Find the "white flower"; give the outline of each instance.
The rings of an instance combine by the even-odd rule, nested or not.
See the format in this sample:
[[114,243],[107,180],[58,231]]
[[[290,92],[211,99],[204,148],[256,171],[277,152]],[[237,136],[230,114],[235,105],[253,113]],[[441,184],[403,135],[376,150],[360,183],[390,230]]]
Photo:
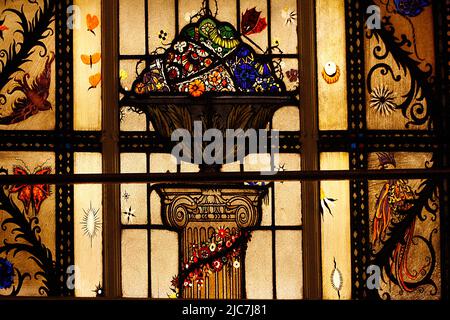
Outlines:
[[285,25],[297,25],[297,12],[293,9],[289,8],[285,8],[285,9],[281,11],[281,15],[285,22]]
[[237,269],[240,268],[240,263],[237,259],[233,264],[233,267]]
[[187,45],[188,44],[184,41],[180,42],[178,42],[174,45],[174,49],[179,51],[180,53],[183,52],[184,49]]
[[211,243],[209,247],[210,251],[213,252],[216,250],[216,244],[215,243]]

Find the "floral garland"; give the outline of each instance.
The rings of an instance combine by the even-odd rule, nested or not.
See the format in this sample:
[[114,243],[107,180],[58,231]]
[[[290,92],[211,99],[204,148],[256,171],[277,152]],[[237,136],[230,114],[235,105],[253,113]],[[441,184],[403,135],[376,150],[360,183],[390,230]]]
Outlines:
[[188,288],[195,285],[202,287],[206,277],[216,272],[220,272],[226,265],[231,268],[239,269],[241,265],[240,259],[242,250],[245,250],[247,244],[251,239],[251,234],[249,231],[239,230],[235,232],[231,232],[229,228],[219,227],[211,237],[209,241],[203,242],[200,245],[195,243],[191,244],[192,254],[187,261],[185,261],[182,267],[182,271],[180,275],[174,277],[171,283],[174,294],[178,296],[180,287]]

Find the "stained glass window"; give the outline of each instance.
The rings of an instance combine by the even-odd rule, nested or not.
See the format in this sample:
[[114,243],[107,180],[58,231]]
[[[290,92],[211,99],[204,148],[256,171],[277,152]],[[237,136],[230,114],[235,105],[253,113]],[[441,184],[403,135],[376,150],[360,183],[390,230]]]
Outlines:
[[[0,7],[0,180],[13,182],[0,185],[0,296],[97,297],[159,299],[216,299],[437,300],[448,296],[447,181],[443,177],[411,177],[401,174],[415,168],[420,173],[447,167],[447,114],[444,109],[448,93],[448,1],[363,0],[167,0],[65,1],[43,0],[1,1]],[[97,183],[102,173],[118,184]],[[30,183],[33,178],[48,178],[55,183]],[[227,140],[230,129],[236,134],[228,150]],[[183,157],[173,151],[182,146]]]

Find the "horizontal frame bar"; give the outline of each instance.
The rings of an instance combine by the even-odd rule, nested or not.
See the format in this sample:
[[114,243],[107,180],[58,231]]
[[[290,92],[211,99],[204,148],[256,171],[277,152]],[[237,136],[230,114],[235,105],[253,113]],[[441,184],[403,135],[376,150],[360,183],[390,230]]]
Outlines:
[[414,179],[443,179],[450,176],[450,168],[444,169],[407,169],[385,170],[356,170],[352,171],[344,170],[334,171],[330,170],[324,171],[301,171],[279,172],[273,175],[269,175],[268,172],[244,172],[222,173],[155,173],[145,174],[141,173],[121,174],[88,174],[66,175],[0,175],[0,185],[25,184],[31,185],[38,184],[64,185],[79,184],[123,184],[156,183],[183,183],[187,184],[222,183],[242,183],[248,181],[256,182],[307,181],[328,181],[351,180],[380,180],[405,178]]

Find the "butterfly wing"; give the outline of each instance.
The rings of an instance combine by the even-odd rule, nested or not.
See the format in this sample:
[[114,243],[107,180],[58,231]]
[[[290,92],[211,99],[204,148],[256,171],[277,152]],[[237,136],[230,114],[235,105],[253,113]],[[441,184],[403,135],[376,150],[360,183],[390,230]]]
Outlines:
[[88,90],[95,89],[97,87],[101,80],[101,73],[98,73],[89,77],[89,82],[91,86]]
[[[50,193],[50,185],[46,184],[41,184],[37,185],[33,185],[31,190],[32,192],[32,201],[33,205],[36,215],[39,213],[42,203],[45,200],[49,197]],[[51,173],[51,168],[43,168],[34,173],[37,175],[47,175]]]
[[99,18],[95,15],[88,14],[86,19],[87,23],[88,31],[93,32],[95,35],[94,31],[99,25]]

